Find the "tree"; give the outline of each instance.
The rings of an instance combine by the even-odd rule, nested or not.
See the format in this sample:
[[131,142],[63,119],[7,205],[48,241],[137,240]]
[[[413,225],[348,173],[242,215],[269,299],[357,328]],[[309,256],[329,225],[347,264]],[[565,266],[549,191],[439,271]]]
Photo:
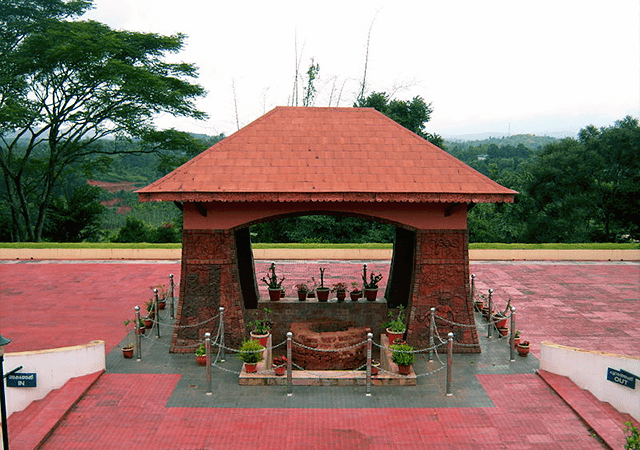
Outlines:
[[389,98],[387,94],[383,92],[374,92],[366,98],[359,98],[354,105],[356,107],[371,107],[384,114],[401,125],[437,146],[444,149],[444,140],[440,135],[428,133],[424,130],[425,124],[430,120],[430,116],[433,111],[430,103],[428,104],[419,96],[414,97],[411,101],[403,101]]
[[[131,146],[117,146],[118,138],[144,143],[155,131],[153,119],[160,112],[203,119],[206,115],[194,107],[194,100],[204,94],[204,88],[190,81],[198,75],[192,64],[164,62],[165,54],[178,52],[183,48],[185,36],[180,34],[170,36],[114,30],[98,22],[61,20],[75,17],[92,5],[90,1],[65,2],[53,0],[14,0],[10,3],[25,19],[25,27],[12,33],[15,37],[12,44],[2,44],[0,64],[2,80],[13,80],[2,87],[0,102],[0,165],[5,183],[2,194],[10,210],[15,240],[40,240],[56,187],[71,165],[80,163],[97,154],[116,154],[131,151]],[[152,144],[136,146],[134,151],[143,152],[155,151],[158,147]],[[108,136],[117,137],[112,145],[105,145],[98,140]],[[9,22],[10,14],[2,20]]]
[[87,239],[94,238],[99,235],[101,214],[107,209],[98,201],[100,194],[100,188],[84,184],[75,188],[70,196],[61,196],[53,200],[50,207],[49,217],[42,235],[54,242],[80,242]]

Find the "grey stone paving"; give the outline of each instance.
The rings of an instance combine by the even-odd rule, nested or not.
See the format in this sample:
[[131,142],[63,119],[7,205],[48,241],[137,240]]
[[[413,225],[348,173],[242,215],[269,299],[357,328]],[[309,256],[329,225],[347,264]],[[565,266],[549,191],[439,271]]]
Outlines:
[[[119,346],[107,355],[107,373],[120,373],[180,374],[181,378],[167,403],[167,407],[260,408],[348,408],[439,407],[493,407],[492,402],[477,379],[476,374],[514,374],[533,373],[538,367],[538,359],[531,353],[525,358],[515,355],[515,362],[510,362],[507,338],[486,338],[486,324],[476,312],[476,319],[482,354],[453,354],[452,389],[453,396],[446,398],[446,367],[432,375],[419,376],[441,367],[440,361],[428,362],[425,354],[418,354],[413,368],[418,376],[417,386],[372,386],[372,396],[366,397],[366,386],[293,386],[293,396],[286,396],[286,386],[239,386],[237,373],[241,370],[242,362],[232,354],[228,354],[225,362],[218,367],[212,367],[212,395],[206,395],[207,390],[206,369],[195,363],[194,354],[172,354],[168,352],[170,340],[169,328],[161,327],[162,337],[158,339],[154,333],[147,332],[142,344],[143,361],[122,358]],[[439,357],[446,366],[446,353]],[[164,316],[169,317],[165,310]]]

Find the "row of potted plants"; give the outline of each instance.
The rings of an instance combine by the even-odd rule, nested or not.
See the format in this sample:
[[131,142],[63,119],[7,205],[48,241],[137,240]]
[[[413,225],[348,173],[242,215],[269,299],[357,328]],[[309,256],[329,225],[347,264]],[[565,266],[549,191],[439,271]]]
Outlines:
[[[304,301],[308,298],[316,298],[321,302],[327,302],[331,292],[335,292],[338,303],[346,299],[347,288],[346,283],[340,282],[336,283],[330,288],[324,285],[324,275],[326,268],[320,267],[320,283],[318,287],[314,277],[311,278],[313,283],[312,287],[305,283],[299,283],[294,286],[300,301]],[[383,277],[381,274],[370,273],[367,281],[366,263],[363,267],[362,285],[352,281],[351,286],[350,297],[352,301],[357,301],[364,296],[369,301],[375,301],[377,297],[377,293],[379,288],[378,284]],[[271,263],[266,276],[260,280],[267,285],[270,301],[277,301],[285,296],[285,290],[282,284],[286,277],[278,278],[276,271],[275,263]],[[361,288],[361,286],[364,290],[364,294]]]
[[[154,290],[158,289],[158,298],[157,302],[158,310],[164,310],[166,307],[166,303],[168,295],[168,288],[161,284],[149,287],[154,292],[154,296],[145,302],[146,316],[141,318],[137,324],[133,321],[128,319],[123,322],[128,335],[134,334],[137,332],[144,335],[147,329],[152,329],[155,316],[155,307],[156,299]],[[122,347],[123,358],[133,358],[133,351],[135,347],[135,343],[132,341]]]
[[[483,318],[487,321],[491,321],[497,329],[499,333],[502,337],[506,337],[509,332],[507,325],[507,314],[511,306],[511,299],[508,300],[507,305],[504,311],[499,311],[495,312],[489,309],[489,306],[484,302],[485,296],[481,295],[478,299],[474,300],[474,309],[482,314]],[[530,341],[521,341],[520,331],[516,330],[514,336],[514,346],[518,352],[519,356],[526,357],[530,350]]]

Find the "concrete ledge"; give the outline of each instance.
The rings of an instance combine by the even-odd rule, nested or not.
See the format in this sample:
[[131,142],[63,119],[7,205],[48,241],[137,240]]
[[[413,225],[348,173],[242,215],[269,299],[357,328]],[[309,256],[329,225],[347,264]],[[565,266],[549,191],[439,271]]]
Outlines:
[[[181,249],[14,249],[0,248],[0,260],[180,260],[182,256]],[[469,254],[470,260],[553,260],[592,261],[640,261],[640,249],[628,250],[508,250],[486,249],[470,249]],[[392,249],[253,249],[255,260],[391,260]]]

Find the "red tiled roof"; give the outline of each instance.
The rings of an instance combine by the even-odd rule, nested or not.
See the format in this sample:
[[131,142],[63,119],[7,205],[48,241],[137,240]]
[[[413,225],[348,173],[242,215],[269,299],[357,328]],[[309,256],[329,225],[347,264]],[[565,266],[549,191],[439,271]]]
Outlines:
[[511,202],[516,192],[501,186],[374,109],[362,108],[277,107],[247,126],[210,148],[164,177],[137,192],[141,201],[312,201]]

